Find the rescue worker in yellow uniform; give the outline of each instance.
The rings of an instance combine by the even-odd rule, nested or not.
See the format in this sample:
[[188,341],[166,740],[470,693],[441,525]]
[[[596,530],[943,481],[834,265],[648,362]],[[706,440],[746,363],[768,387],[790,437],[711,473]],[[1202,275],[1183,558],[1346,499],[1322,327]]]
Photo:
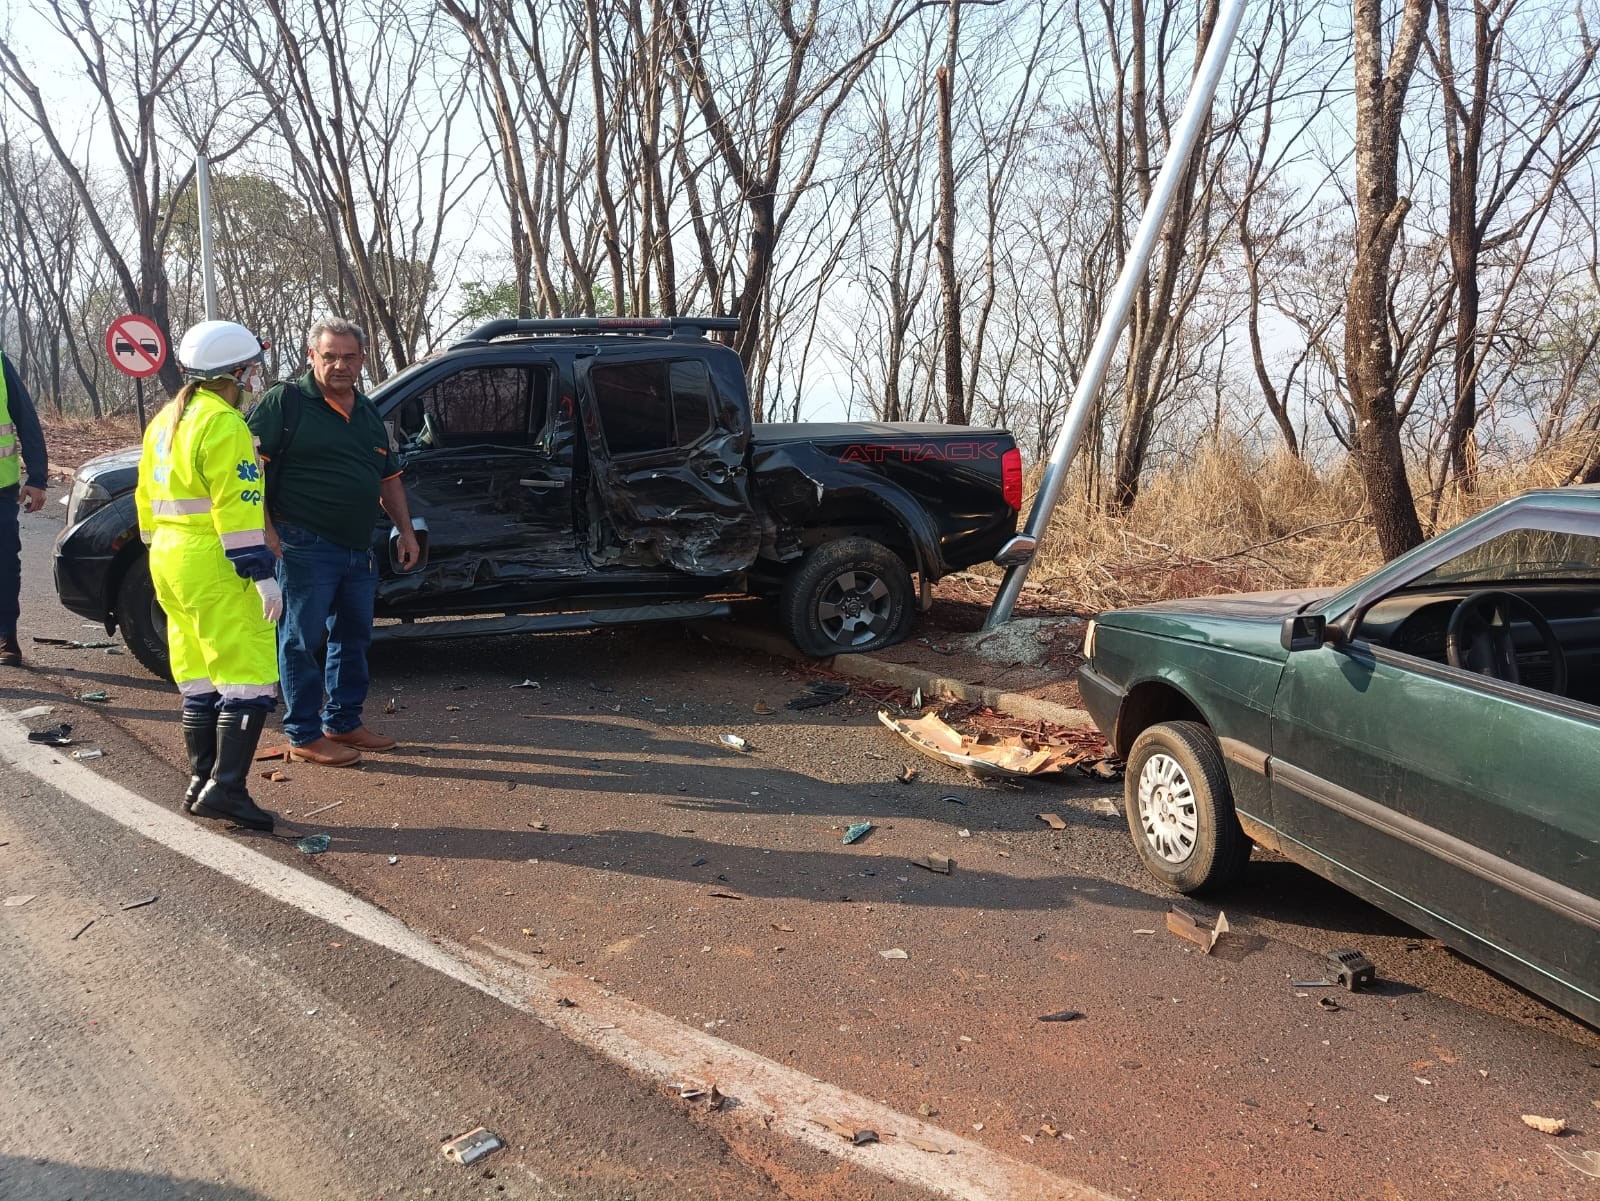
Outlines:
[[135,497],[141,534],[149,546],[149,563],[156,594],[167,616],[168,645],[174,678],[183,696],[182,724],[192,773],[184,803],[191,813],[267,832],[274,828],[274,815],[255,804],[246,785],[265,720],[276,703],[278,675],[275,623],[282,613],[282,595],[275,577],[276,557],[267,547],[264,531],[263,478],[250,431],[239,409],[262,390],[261,343],[249,329],[234,322],[211,320],[195,325],[183,336],[177,355],[187,383],[146,429]]

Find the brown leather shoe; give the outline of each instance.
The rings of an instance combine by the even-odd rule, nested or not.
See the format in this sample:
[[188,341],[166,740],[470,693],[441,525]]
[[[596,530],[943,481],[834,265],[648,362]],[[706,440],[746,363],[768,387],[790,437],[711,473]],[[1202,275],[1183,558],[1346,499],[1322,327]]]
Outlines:
[[393,749],[397,744],[395,739],[374,732],[364,726],[360,726],[350,732],[336,733],[324,730],[325,739],[343,746],[355,748],[362,751],[381,751]]
[[307,762],[323,766],[338,767],[350,766],[359,762],[361,758],[360,752],[352,747],[336,744],[326,737],[322,737],[302,746],[290,746],[289,751],[289,759]]

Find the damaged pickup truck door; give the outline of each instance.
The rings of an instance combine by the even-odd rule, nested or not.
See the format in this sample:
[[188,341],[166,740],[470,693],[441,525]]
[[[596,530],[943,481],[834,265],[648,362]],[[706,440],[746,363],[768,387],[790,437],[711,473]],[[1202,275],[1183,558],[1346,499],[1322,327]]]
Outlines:
[[448,597],[452,611],[462,611],[463,593],[471,591],[471,608],[481,610],[545,598],[588,570],[577,541],[573,498],[571,437],[556,411],[559,377],[554,363],[532,357],[510,363],[501,355],[491,363],[471,364],[418,381],[418,387],[385,413],[401,451],[404,479],[413,515],[427,520],[430,540],[428,560],[419,572],[387,574],[380,582],[380,598],[388,610],[427,609]]
[[736,574],[753,564],[761,543],[761,528],[751,503],[747,465],[750,430],[740,388],[721,388],[703,357],[673,354],[670,344],[660,349],[605,349],[576,361],[576,377],[591,470],[586,500],[589,527],[588,550],[596,566],[667,566],[692,576],[709,577]]

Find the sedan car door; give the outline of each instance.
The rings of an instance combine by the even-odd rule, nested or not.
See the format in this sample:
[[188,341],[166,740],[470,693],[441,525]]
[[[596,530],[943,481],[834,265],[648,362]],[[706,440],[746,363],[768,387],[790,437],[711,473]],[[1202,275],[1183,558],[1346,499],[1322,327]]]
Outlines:
[[1595,858],[1600,842],[1600,710],[1357,639],[1290,653],[1273,712],[1271,770],[1275,820],[1286,839],[1285,852],[1506,974],[1563,992],[1576,1012],[1600,1015],[1600,867]]

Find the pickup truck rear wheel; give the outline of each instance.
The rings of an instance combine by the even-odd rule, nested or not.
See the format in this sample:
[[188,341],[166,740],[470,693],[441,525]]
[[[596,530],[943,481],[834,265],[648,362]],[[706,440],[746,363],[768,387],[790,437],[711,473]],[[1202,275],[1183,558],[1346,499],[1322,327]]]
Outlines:
[[1220,748],[1207,726],[1190,720],[1156,724],[1140,734],[1133,744],[1125,772],[1125,810],[1135,846],[1148,871],[1176,891],[1187,894],[1218,888],[1237,880],[1249,858],[1251,843],[1238,822]]
[[157,599],[150,573],[148,555],[140,555],[125,573],[119,585],[117,600],[117,615],[118,627],[125,643],[138,662],[160,679],[170,681],[172,677],[166,638],[166,616]]
[[892,550],[868,538],[844,538],[812,549],[785,581],[779,605],[784,631],[801,652],[819,657],[842,653],[861,653],[887,647],[904,639],[914,617],[914,594],[910,574],[903,560]]

